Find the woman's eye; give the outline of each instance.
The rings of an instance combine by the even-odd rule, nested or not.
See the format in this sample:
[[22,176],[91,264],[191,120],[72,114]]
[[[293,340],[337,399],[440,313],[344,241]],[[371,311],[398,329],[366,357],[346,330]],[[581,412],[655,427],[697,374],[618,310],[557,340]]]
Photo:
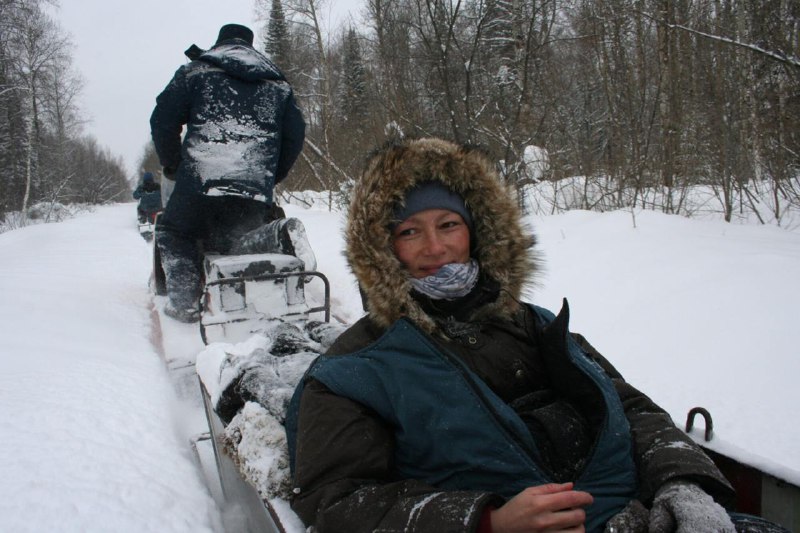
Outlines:
[[396,237],[402,237],[414,235],[417,231],[413,228],[407,228],[401,230],[396,233]]

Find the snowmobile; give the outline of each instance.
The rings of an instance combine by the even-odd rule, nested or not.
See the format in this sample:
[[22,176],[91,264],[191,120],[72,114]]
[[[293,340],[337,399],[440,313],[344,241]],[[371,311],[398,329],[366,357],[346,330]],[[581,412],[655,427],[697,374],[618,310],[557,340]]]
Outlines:
[[137,215],[137,225],[140,235],[148,242],[152,241],[154,235],[156,220],[161,211],[158,211],[147,213],[139,212]]

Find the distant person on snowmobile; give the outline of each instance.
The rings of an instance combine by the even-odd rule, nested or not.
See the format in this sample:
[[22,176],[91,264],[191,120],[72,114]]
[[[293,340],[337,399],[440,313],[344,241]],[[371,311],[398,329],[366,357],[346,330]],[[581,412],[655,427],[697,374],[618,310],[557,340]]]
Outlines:
[[[347,260],[360,285],[368,314],[339,336],[330,349],[310,366],[293,397],[285,420],[293,479],[292,506],[307,527],[319,533],[385,531],[502,533],[552,531],[625,533],[734,532],[734,523],[720,504],[732,500],[733,488],[708,456],[652,400],[629,384],[583,337],[570,331],[567,300],[558,314],[522,301],[523,286],[536,276],[540,264],[513,190],[499,177],[493,162],[482,150],[429,138],[393,142],[372,155],[353,189],[345,235]],[[745,531],[783,531],[751,516]]]
[[139,200],[137,208],[138,221],[142,224],[148,223],[152,223],[156,214],[162,209],[161,194],[161,187],[159,183],[155,181],[153,174],[150,172],[145,172],[142,177],[142,181],[133,192],[133,198]]
[[[298,219],[285,219],[282,210],[273,203],[273,186],[285,179],[302,149],[305,133],[305,122],[295,100],[292,88],[276,65],[253,47],[253,32],[243,25],[227,24],[220,29],[216,43],[207,52],[194,45],[184,53],[192,60],[178,69],[173,78],[159,96],[150,120],[152,138],[166,178],[174,181],[175,185],[157,228],[156,242],[161,254],[169,300],[165,308],[165,314],[185,322],[197,321],[199,317],[201,250],[220,253],[297,252],[309,271],[317,267],[308,243],[293,247],[292,243],[305,238],[305,231]],[[285,245],[280,249],[269,249],[277,241]],[[182,141],[180,135],[185,124],[186,131]],[[268,229],[264,223],[274,222]]]

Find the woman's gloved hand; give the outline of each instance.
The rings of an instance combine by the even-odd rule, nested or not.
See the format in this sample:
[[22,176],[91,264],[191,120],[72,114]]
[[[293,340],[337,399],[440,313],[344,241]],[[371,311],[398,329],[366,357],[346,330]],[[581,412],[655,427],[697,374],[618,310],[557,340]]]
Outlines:
[[606,524],[604,533],[648,533],[649,516],[649,512],[642,504],[639,500],[631,500],[624,509],[612,517]]
[[649,516],[649,533],[735,533],[735,528],[727,512],[695,483],[684,480],[672,480],[661,486],[657,492]]

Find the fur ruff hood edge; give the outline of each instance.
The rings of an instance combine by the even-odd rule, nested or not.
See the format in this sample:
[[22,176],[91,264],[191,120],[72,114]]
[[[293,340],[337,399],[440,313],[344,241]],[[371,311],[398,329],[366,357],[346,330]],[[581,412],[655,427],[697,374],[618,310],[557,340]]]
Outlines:
[[369,157],[364,171],[353,189],[345,235],[347,260],[366,298],[367,308],[373,321],[380,326],[387,327],[400,318],[407,317],[429,334],[438,330],[435,322],[410,295],[411,287],[406,270],[393,253],[390,226],[394,206],[402,202],[407,192],[418,183],[435,179],[463,197],[473,216],[476,246],[471,255],[478,260],[484,273],[500,283],[501,291],[497,301],[484,307],[473,319],[488,315],[510,316],[516,311],[523,286],[537,271],[538,261],[531,249],[535,243],[534,235],[524,227],[514,191],[502,182],[492,162],[486,154],[478,149],[435,138],[424,138],[390,143]]

